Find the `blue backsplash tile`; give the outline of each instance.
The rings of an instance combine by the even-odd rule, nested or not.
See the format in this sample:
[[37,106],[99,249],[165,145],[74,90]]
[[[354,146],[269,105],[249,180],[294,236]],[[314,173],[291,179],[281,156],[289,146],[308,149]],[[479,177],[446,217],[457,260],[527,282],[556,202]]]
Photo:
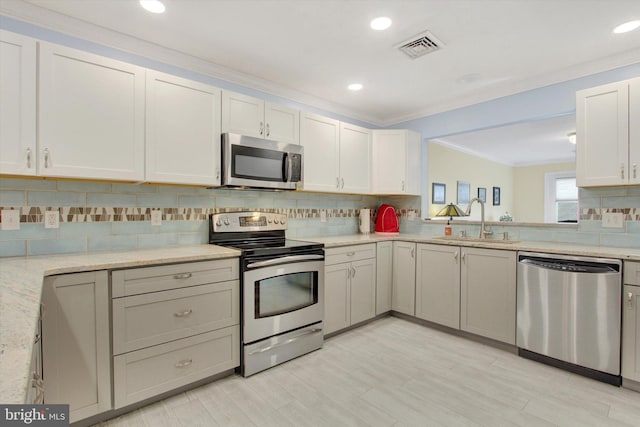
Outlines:
[[77,239],[58,239],[36,240],[29,240],[27,244],[28,246],[28,255],[32,256],[37,255],[62,254],[69,253],[85,252],[87,248],[86,238],[81,238]]
[[3,241],[0,245],[0,257],[6,257],[25,256],[27,255],[26,250],[27,245],[26,240],[14,240],[10,241]]
[[25,191],[0,191],[0,206],[7,207],[19,207],[27,205],[26,200],[26,195]]
[[47,191],[49,192],[30,191],[28,194],[28,204],[34,206],[51,206],[55,207],[60,206],[84,206],[87,199],[85,193],[79,192]]

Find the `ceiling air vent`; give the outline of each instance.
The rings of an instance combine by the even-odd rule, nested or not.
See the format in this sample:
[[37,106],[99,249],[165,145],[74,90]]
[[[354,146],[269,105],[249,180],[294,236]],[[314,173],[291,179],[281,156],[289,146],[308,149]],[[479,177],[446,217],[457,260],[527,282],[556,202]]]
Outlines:
[[411,38],[397,45],[396,48],[403,52],[412,59],[420,57],[432,52],[439,50],[444,47],[444,43],[437,39],[433,34],[428,31],[426,31]]

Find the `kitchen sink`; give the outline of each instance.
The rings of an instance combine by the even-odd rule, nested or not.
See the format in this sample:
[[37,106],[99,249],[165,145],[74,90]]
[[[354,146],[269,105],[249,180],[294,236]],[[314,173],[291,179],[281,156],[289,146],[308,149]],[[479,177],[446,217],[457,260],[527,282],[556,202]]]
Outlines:
[[438,236],[433,239],[452,241],[455,242],[479,242],[493,244],[511,244],[520,242],[520,240],[489,239],[485,238],[483,239],[478,237],[456,236]]

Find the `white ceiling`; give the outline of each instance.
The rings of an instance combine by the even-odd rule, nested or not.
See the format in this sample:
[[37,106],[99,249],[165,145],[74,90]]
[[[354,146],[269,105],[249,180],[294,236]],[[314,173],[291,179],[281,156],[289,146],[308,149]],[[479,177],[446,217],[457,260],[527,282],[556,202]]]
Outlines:
[[526,166],[540,164],[575,162],[575,154],[576,146],[569,142],[568,134],[575,131],[575,115],[570,115],[543,120],[516,124],[439,138],[434,141],[454,149],[501,163],[513,166]]
[[[233,0],[163,0],[168,10],[162,15],[150,14],[139,7],[137,0],[8,0],[1,0],[0,12],[68,34],[103,43],[105,28],[133,37],[140,43],[137,53],[143,55],[148,42],[182,52],[239,74],[229,80],[324,108],[329,106],[336,112],[380,126],[388,125],[633,63],[640,62],[640,30],[622,35],[611,34],[614,26],[632,19],[640,19],[640,0]],[[446,45],[443,50],[412,60],[393,47],[427,29]],[[369,20],[380,15],[390,16],[394,23],[388,31],[378,32],[369,29]],[[346,91],[346,85],[358,81],[365,87],[359,92]],[[113,45],[117,46],[120,35],[114,34]],[[70,20],[51,11],[81,20]],[[101,27],[87,26],[87,22]]]

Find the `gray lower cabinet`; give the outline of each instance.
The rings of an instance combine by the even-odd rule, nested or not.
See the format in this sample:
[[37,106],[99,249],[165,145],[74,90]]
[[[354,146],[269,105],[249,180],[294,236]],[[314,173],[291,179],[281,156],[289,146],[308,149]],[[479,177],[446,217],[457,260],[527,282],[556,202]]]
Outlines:
[[416,317],[456,329],[460,329],[460,247],[428,244],[417,244],[416,271]]
[[386,242],[377,242],[376,247],[376,315],[382,314],[391,311],[392,301],[393,266],[393,242],[388,241]]
[[416,243],[409,242],[393,241],[393,272],[392,295],[392,310],[398,312],[413,316],[415,315],[416,261],[415,255],[416,247]]
[[622,378],[640,382],[640,263],[630,262],[625,262],[623,277],[624,282],[623,305],[622,315],[623,319],[622,346]]
[[74,422],[111,409],[111,377],[108,274],[106,270],[46,277],[44,281],[42,326],[43,374],[45,385],[44,404],[70,404],[70,421]]
[[463,247],[460,254],[461,270],[460,328],[465,331],[507,343],[515,345],[516,333],[516,251]]
[[373,318],[376,314],[376,244],[365,244],[361,245],[326,249],[325,254],[325,306],[324,335],[329,334],[366,320]]
[[112,271],[113,348],[114,408],[120,408],[228,370],[239,366],[239,271],[238,258],[188,263]]

